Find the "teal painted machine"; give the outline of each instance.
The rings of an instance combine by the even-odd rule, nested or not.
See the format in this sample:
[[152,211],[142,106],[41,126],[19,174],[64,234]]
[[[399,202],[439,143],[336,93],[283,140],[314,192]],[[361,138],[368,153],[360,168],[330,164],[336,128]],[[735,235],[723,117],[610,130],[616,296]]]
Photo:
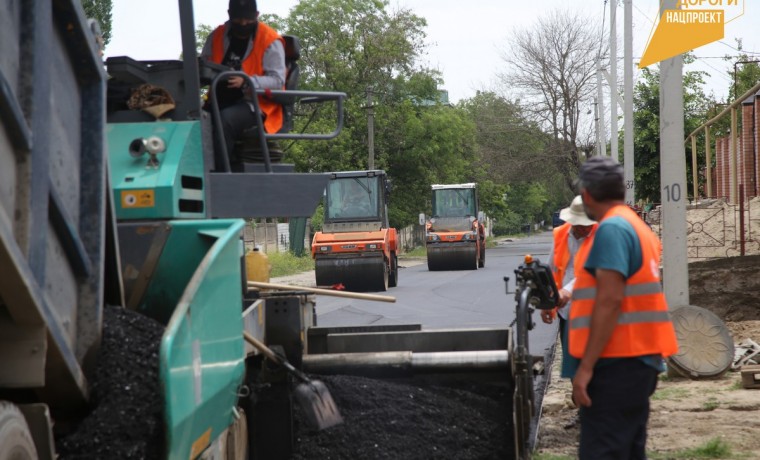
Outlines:
[[[163,122],[110,124],[107,129],[108,148],[110,153],[111,176],[116,215],[119,220],[152,219],[203,218],[206,214],[204,187],[204,159],[199,122],[185,121],[181,122]],[[148,152],[148,140],[155,153]]]
[[[342,93],[306,92],[294,90],[272,92],[276,98],[286,92],[291,105],[293,98],[336,102],[338,115],[336,131],[327,134],[251,133],[263,163],[244,165],[233,172],[226,154],[214,150],[220,143],[220,129],[213,127],[218,108],[208,112],[200,108],[200,84],[213,84],[235,72],[196,60],[191,1],[179,0],[185,61],[138,61],[125,57],[110,58],[105,62],[110,76],[107,139],[112,193],[126,306],[166,324],[160,352],[160,375],[163,392],[167,458],[193,459],[203,452],[228,458],[244,458],[245,452],[229,452],[229,445],[246,445],[250,439],[246,426],[256,419],[247,405],[243,415],[240,393],[253,369],[249,369],[256,353],[243,344],[243,329],[263,341],[272,340],[278,327],[264,324],[266,303],[245,299],[242,233],[245,218],[272,217],[309,217],[317,206],[329,178],[328,174],[296,174],[292,167],[271,161],[269,142],[279,139],[332,139],[342,129]],[[127,108],[124,96],[132,93],[143,84],[169,92],[176,106],[157,120],[146,111]],[[308,318],[296,315],[295,325],[285,325],[286,335],[301,336],[298,330]],[[259,437],[270,437],[267,443],[289,442],[287,428],[274,440],[259,428]],[[249,458],[267,458],[266,451],[251,445]],[[289,402],[278,409],[290,411]]]

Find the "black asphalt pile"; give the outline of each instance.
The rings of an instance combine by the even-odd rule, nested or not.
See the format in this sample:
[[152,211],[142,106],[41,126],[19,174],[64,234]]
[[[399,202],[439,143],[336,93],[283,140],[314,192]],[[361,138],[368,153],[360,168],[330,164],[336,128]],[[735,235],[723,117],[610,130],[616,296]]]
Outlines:
[[79,424],[74,432],[56,441],[61,459],[157,459],[162,457],[163,444],[162,405],[158,376],[159,348],[164,326],[157,322],[140,314],[118,307],[105,307],[104,314],[102,344],[98,355],[94,379],[90,381],[92,395],[92,410]]
[[[513,458],[512,411],[511,395],[508,386],[481,382],[431,379],[422,380],[383,380],[352,376],[318,376],[328,387],[344,418],[344,424],[319,432],[310,430],[298,408],[295,413],[296,442],[293,460],[385,459],[402,460],[410,459],[504,460]],[[71,433],[56,440],[60,460],[109,459],[163,459],[164,433],[162,423],[162,407],[158,371],[160,342],[164,329],[162,325],[140,314],[118,307],[106,307],[104,314],[103,336],[94,376],[90,382],[92,393],[92,410]]]
[[511,417],[512,411],[511,395],[507,386],[467,381],[417,383],[410,381],[392,381],[350,376],[318,376],[328,387],[344,419],[344,424],[318,432],[307,429],[300,412],[296,411],[296,433],[295,460],[362,459],[449,459],[466,460],[511,459],[514,451]]

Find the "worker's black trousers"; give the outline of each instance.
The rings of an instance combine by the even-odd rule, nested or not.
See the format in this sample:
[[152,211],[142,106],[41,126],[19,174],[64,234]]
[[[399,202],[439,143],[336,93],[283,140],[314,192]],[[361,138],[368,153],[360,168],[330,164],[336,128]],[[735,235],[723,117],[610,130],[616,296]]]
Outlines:
[[246,101],[241,101],[226,107],[221,110],[221,116],[224,134],[224,138],[228,154],[234,161],[233,152],[236,140],[240,138],[244,130],[256,125],[256,118],[250,106]]
[[647,425],[649,414],[649,398],[656,388],[658,371],[636,358],[624,358],[595,367],[593,376],[588,386],[588,393],[593,405],[580,408],[581,434],[579,456],[581,460],[646,460]]

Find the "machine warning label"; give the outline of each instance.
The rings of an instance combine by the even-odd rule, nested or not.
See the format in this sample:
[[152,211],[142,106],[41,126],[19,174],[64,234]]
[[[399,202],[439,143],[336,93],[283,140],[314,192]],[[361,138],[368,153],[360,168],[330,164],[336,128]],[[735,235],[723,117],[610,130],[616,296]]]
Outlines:
[[154,190],[145,189],[147,190],[137,190],[121,191],[121,204],[122,208],[146,208],[155,206],[155,195]]

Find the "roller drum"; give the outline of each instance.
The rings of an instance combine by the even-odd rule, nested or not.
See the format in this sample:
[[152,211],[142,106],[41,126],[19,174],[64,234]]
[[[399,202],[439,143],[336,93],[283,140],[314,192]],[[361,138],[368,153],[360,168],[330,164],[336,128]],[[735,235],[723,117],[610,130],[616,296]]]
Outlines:
[[427,246],[427,257],[428,267],[430,271],[448,270],[474,270],[478,268],[478,259],[477,246],[474,244],[455,244],[450,245],[436,244]]
[[389,276],[387,264],[382,254],[365,255],[361,254],[352,254],[336,256],[317,256],[315,263],[316,284],[322,287],[342,284],[348,291],[384,291],[388,289]]

